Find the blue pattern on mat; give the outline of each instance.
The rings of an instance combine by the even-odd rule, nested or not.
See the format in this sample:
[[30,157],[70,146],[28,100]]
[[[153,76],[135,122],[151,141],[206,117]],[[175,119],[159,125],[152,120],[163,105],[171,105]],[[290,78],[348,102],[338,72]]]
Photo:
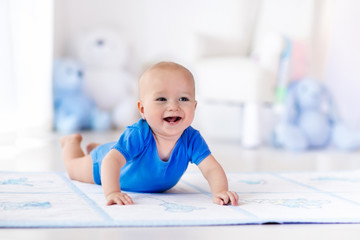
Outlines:
[[107,206],[101,186],[71,181],[64,173],[46,172],[41,173],[27,172],[0,172],[0,228],[9,228],[92,227],[151,226],[187,226],[218,225],[251,224],[261,224],[270,222],[285,223],[360,223],[360,183],[359,179],[360,171],[345,171],[347,172],[267,173],[232,173],[228,174],[230,189],[240,194],[239,206],[219,206],[212,203],[212,196],[207,183],[199,172],[187,172],[176,186],[168,192],[160,194],[128,193],[133,199],[136,205],[126,206]]

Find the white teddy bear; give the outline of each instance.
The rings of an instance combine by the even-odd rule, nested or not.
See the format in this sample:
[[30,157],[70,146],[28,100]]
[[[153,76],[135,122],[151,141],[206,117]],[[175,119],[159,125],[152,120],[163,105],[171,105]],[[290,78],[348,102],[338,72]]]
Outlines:
[[136,105],[136,97],[137,93],[136,89],[135,78],[125,69],[129,56],[129,46],[119,33],[113,30],[112,29],[95,29],[77,37],[73,44],[74,50],[76,57],[84,66],[85,89],[91,96],[100,108],[112,112],[112,118],[115,126],[121,128],[125,127],[135,121],[137,116]]

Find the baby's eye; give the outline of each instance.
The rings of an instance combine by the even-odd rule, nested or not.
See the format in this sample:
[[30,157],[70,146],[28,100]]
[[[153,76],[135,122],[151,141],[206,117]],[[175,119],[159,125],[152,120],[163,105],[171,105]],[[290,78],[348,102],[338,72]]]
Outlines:
[[189,101],[189,98],[185,97],[182,97],[178,100],[181,101]]
[[157,101],[166,101],[166,98],[162,97],[160,97],[155,100]]

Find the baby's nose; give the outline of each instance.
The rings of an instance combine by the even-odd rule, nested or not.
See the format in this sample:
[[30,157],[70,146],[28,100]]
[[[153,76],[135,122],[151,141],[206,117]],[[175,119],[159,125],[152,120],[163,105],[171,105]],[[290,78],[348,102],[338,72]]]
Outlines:
[[178,102],[176,101],[168,101],[168,109],[171,110],[177,110],[179,106]]

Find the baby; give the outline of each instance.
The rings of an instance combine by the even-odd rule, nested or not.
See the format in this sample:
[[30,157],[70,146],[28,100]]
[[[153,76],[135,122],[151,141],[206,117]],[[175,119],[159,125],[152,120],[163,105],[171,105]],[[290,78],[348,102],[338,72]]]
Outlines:
[[193,120],[197,103],[195,99],[195,85],[193,76],[189,70],[178,64],[171,62],[161,62],[151,67],[143,73],[139,81],[140,99],[137,104],[141,119],[136,123],[126,128],[118,141],[101,145],[92,143],[87,146],[88,154],[84,154],[80,146],[82,136],[78,134],[62,137],[61,142],[63,157],[68,174],[71,179],[83,182],[101,184],[103,188],[108,205],[116,204],[123,205],[133,204],[131,197],[122,191],[143,192],[163,192],[175,186],[188,167],[189,162],[196,164],[208,182],[213,196],[213,202],[220,205],[238,205],[238,196],[236,192],[229,191],[227,178],[223,169],[212,155],[206,143],[198,131],[190,126]]

